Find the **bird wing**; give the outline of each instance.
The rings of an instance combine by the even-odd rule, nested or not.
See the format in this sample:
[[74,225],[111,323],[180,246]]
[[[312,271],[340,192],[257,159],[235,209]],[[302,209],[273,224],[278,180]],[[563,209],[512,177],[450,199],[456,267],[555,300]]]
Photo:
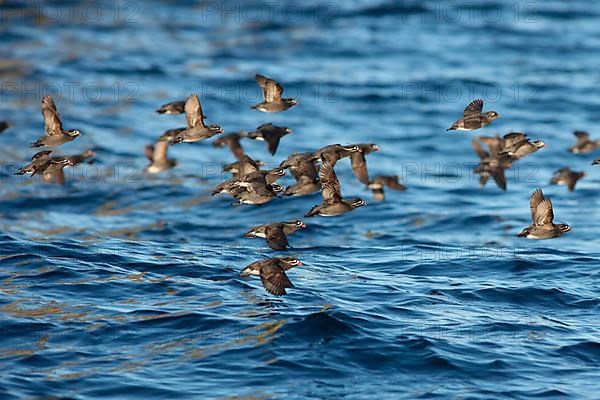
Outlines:
[[164,140],[160,140],[155,143],[154,148],[153,158],[153,162],[166,162],[167,158],[168,142]]
[[339,181],[337,177],[333,168],[333,164],[326,161],[324,161],[323,165],[320,170],[319,175],[322,185],[322,194],[324,201],[331,203],[338,202],[342,199],[341,193],[341,189]]
[[239,169],[238,176],[243,177],[254,172],[255,172],[259,171],[259,167],[257,163],[249,156],[245,154],[240,158],[238,170]]
[[505,149],[509,149],[514,146],[523,142],[527,142],[527,135],[523,133],[517,132],[513,132],[507,134],[503,136],[503,146]]
[[353,172],[356,177],[360,182],[364,184],[368,184],[369,180],[367,166],[365,156],[362,151],[361,151],[351,153],[351,163]]
[[392,189],[400,191],[402,191],[406,190],[406,187],[400,183],[399,182],[399,177],[397,176],[386,176],[384,181],[385,185]]
[[503,150],[502,145],[503,147],[503,141],[497,134],[495,137],[491,137],[483,136],[479,138],[479,140],[487,145],[489,149],[489,155],[497,155]]
[[54,136],[52,135],[62,134],[63,130],[61,121],[54,102],[50,96],[44,96],[42,100],[42,105],[41,109],[44,121],[45,131],[46,136]]
[[260,277],[263,285],[266,290],[270,293],[277,296],[286,295],[286,290],[284,289],[293,287],[293,285],[283,270],[280,266],[267,265],[262,267],[260,271]]
[[289,245],[287,238],[283,230],[283,226],[280,224],[275,224],[267,226],[265,231],[267,243],[269,247],[275,250],[285,250]]
[[264,137],[268,144],[268,149],[269,151],[273,156],[276,152],[281,138],[282,137],[277,134],[264,134]]
[[266,102],[276,102],[280,101],[283,90],[283,87],[276,81],[266,77],[260,74],[256,74],[255,78],[262,90],[264,98]]
[[472,140],[472,146],[475,151],[479,157],[481,159],[485,159],[483,158],[489,157],[489,153],[483,150],[483,149],[480,142],[479,137],[474,137]]
[[154,145],[147,145],[144,150],[144,153],[147,159],[152,162],[154,157]]
[[185,103],[185,115],[188,129],[199,126],[201,127],[205,127],[203,120],[204,119],[202,110],[199,99],[197,94],[191,94],[187,99]]
[[304,160],[306,161],[302,161],[295,166],[289,168],[290,172],[294,178],[298,181],[303,177],[307,177],[311,181],[315,181],[318,175],[317,168],[314,163],[315,162],[308,160]]
[[478,114],[482,112],[484,103],[482,99],[476,99],[471,102],[464,110],[464,115],[465,117]]
[[537,207],[536,212],[536,218],[534,224],[539,226],[552,225],[554,216],[553,213],[552,201],[548,198],[544,198]]
[[498,187],[502,190],[506,190],[506,179],[504,169],[500,167],[494,167],[489,171],[491,176],[492,176]]

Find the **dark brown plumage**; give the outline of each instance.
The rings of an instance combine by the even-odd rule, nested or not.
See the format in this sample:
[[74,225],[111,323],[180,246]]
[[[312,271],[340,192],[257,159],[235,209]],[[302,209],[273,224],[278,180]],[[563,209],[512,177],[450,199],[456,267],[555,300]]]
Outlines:
[[306,228],[306,225],[302,221],[296,220],[285,222],[279,222],[256,226],[250,229],[244,236],[248,238],[262,238],[266,239],[267,244],[271,249],[278,250],[286,250],[289,246],[287,235],[289,235],[300,229]]
[[191,94],[186,101],[185,106],[185,114],[187,127],[172,136],[171,144],[175,144],[183,142],[195,142],[207,139],[219,133],[223,133],[223,129],[218,125],[214,124],[208,125],[204,124],[204,117],[201,105],[197,94]]
[[350,154],[352,169],[355,176],[362,184],[368,185],[370,181],[369,179],[367,166],[365,157],[366,155],[379,150],[379,148],[376,144],[370,143],[365,143],[361,144],[349,145],[351,146],[355,146],[359,148],[359,152],[353,152]]
[[538,240],[558,237],[567,232],[571,231],[571,226],[564,224],[554,224],[553,222],[554,216],[552,203],[550,199],[545,197],[541,189],[537,188],[530,197],[530,209],[532,224],[515,236],[520,237],[525,237],[525,238]]
[[285,160],[280,165],[280,167],[288,169],[296,181],[296,184],[290,186],[286,189],[284,194],[288,196],[295,196],[308,195],[316,192],[321,189],[316,162],[313,157],[313,153],[306,152],[304,153],[293,153]]
[[577,140],[575,145],[569,148],[569,151],[576,154],[584,154],[589,153],[594,151],[600,147],[600,140],[590,140],[589,133],[582,131],[575,131],[574,134]]
[[292,98],[282,98],[283,88],[277,81],[266,77],[260,74],[256,74],[255,78],[261,89],[263,94],[264,101],[251,107],[252,108],[264,112],[279,112],[284,111],[299,103],[298,101]]
[[32,144],[31,147],[56,146],[69,142],[80,136],[80,131],[76,130],[64,130],[62,124],[60,117],[53,99],[49,96],[44,96],[42,100],[42,105],[41,109],[44,121],[45,131],[45,135]]
[[251,139],[258,140],[266,141],[267,143],[269,152],[273,155],[275,154],[282,136],[293,133],[291,129],[287,127],[273,125],[272,123],[267,123],[259,126],[255,131],[247,132],[245,136]]
[[452,124],[452,126],[446,130],[448,131],[455,130],[470,131],[482,128],[490,124],[494,120],[500,118],[500,116],[496,111],[483,112],[484,101],[480,99],[476,99],[469,104],[464,110],[463,117]]
[[287,294],[286,289],[295,287],[284,272],[296,266],[301,266],[302,264],[297,258],[285,257],[283,258],[271,258],[255,262],[248,265],[241,271],[240,276],[248,276],[252,275],[256,276],[260,276],[263,287],[270,293],[276,296],[281,296]]
[[569,191],[573,191],[578,180],[586,176],[586,173],[582,171],[572,171],[569,167],[565,167],[556,171],[550,182],[551,184],[560,185],[566,185]]
[[321,191],[323,199],[322,203],[313,207],[305,216],[310,217],[318,215],[327,217],[341,215],[354,209],[365,205],[365,202],[359,198],[347,199],[343,199],[341,192],[341,186],[333,168],[333,164],[327,161],[324,161],[319,174],[322,188]]

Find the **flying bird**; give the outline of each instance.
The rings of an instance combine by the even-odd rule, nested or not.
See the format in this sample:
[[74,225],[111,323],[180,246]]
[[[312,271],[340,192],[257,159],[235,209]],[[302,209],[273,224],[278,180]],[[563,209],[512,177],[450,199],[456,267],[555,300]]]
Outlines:
[[321,191],[323,199],[322,203],[313,207],[305,216],[312,217],[317,215],[327,217],[340,215],[349,212],[356,208],[367,205],[361,198],[343,199],[341,192],[341,187],[332,165],[329,161],[324,161],[319,174],[322,188]]
[[482,99],[476,99],[471,102],[464,110],[463,118],[460,119],[453,123],[451,127],[446,130],[448,131],[455,130],[466,131],[470,131],[482,128],[492,123],[496,119],[500,118],[500,115],[495,111],[490,111],[483,113],[483,109],[484,103]]
[[213,124],[207,126],[204,123],[204,118],[202,109],[197,94],[192,94],[187,98],[185,105],[185,114],[187,125],[187,129],[181,130],[172,137],[171,144],[175,144],[183,142],[195,142],[207,139],[219,133],[223,133],[223,129],[219,125]]
[[530,207],[532,224],[525,228],[518,234],[515,236],[538,240],[553,238],[561,236],[566,232],[571,231],[571,227],[566,224],[554,224],[553,222],[554,216],[552,203],[550,199],[545,197],[541,189],[537,188],[532,194],[530,198]]
[[296,266],[301,266],[302,264],[297,258],[287,257],[283,258],[271,258],[255,262],[250,264],[243,269],[239,275],[243,277],[252,275],[259,276],[264,288],[270,293],[276,296],[281,296],[287,294],[286,289],[295,287],[284,272]]
[[251,107],[252,108],[264,112],[279,112],[284,111],[298,104],[298,100],[291,98],[282,98],[283,88],[277,81],[266,77],[260,74],[256,74],[255,78],[262,91],[263,95],[264,101]]
[[44,121],[45,131],[45,135],[41,138],[31,144],[31,147],[58,146],[71,141],[80,136],[81,132],[75,129],[68,130],[64,130],[62,124],[60,117],[55,104],[51,96],[44,96],[42,100],[42,105],[41,109]]
[[250,229],[244,236],[248,238],[262,238],[266,239],[267,244],[271,249],[278,250],[286,250],[289,246],[287,236],[297,231],[297,230],[306,228],[306,225],[302,221],[294,220],[293,221],[272,223],[256,226]]
[[569,191],[573,191],[578,180],[586,176],[586,173],[582,171],[573,171],[567,167],[563,167],[555,172],[550,182],[551,184],[560,185],[566,185]]
[[254,131],[248,132],[244,135],[248,138],[267,142],[269,152],[273,155],[276,153],[280,141],[283,136],[293,133],[291,129],[287,127],[277,126],[270,123],[259,125],[259,127]]
[[589,133],[582,131],[575,131],[574,134],[576,137],[576,144],[568,149],[569,151],[576,154],[584,154],[592,152],[596,150],[600,145],[600,140],[590,140]]

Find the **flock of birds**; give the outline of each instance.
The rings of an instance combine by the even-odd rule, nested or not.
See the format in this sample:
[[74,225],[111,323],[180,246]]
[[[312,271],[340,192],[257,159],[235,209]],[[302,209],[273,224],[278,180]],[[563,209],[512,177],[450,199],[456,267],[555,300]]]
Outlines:
[[[201,141],[220,135],[212,144],[218,148],[229,148],[237,161],[224,166],[224,170],[232,174],[231,178],[217,185],[212,195],[226,194],[235,199],[234,205],[248,204],[261,205],[281,196],[306,196],[320,191],[323,201],[309,210],[304,217],[322,216],[327,217],[338,216],[365,205],[361,198],[343,198],[340,182],[334,168],[339,160],[349,157],[353,172],[358,181],[372,190],[374,199],[378,201],[384,200],[384,188],[402,191],[406,189],[395,175],[369,176],[365,156],[380,149],[374,143],[344,144],[331,144],[313,152],[293,153],[280,163],[279,167],[266,170],[260,168],[265,164],[251,158],[242,147],[242,140],[261,140],[267,143],[268,151],[274,156],[282,138],[293,132],[289,128],[268,123],[260,125],[256,130],[225,134],[219,125],[206,123],[198,95],[192,94],[184,101],[176,101],[161,106],[156,112],[160,114],[185,114],[186,126],[168,130],[161,135],[153,145],[146,145],[145,152],[149,163],[144,172],[152,174],[160,173],[177,166],[177,161],[167,157],[169,146],[185,142],[189,143]],[[512,132],[502,136],[472,138],[472,145],[481,162],[474,170],[480,177],[480,185],[485,185],[491,176],[501,190],[506,190],[505,170],[511,168],[515,162],[545,147],[544,141],[530,140],[525,133]],[[295,257],[272,257],[249,264],[241,272],[241,276],[258,275],[265,289],[275,296],[286,295],[286,289],[294,286],[285,272],[291,268],[303,264]],[[533,239],[545,239],[558,237],[572,229],[567,224],[555,224],[552,203],[539,188],[530,195],[531,224],[515,236]],[[16,174],[40,175],[45,182],[65,183],[64,169],[93,159],[95,155],[92,150],[69,156],[52,156],[51,149],[35,153],[29,164],[19,169]],[[74,140],[82,134],[76,129],[65,130],[52,97],[44,96],[41,108],[45,129],[45,135],[33,143],[32,147],[56,147]],[[290,247],[287,236],[307,226],[299,219],[285,222],[275,222],[252,227],[244,237],[265,239],[268,246],[275,250],[286,250]],[[263,93],[264,101],[251,107],[265,113],[283,112],[298,104],[296,99],[282,97],[283,87],[274,80],[257,73],[255,78]],[[463,116],[446,130],[472,131],[488,126],[501,115],[494,111],[483,112],[484,101],[478,99],[471,102],[464,110]],[[576,183],[585,173],[563,168],[555,173],[551,183],[566,185],[573,191]],[[569,150],[574,153],[588,153],[600,147],[600,140],[590,140],[588,133],[577,131],[575,135],[578,142]],[[296,181],[286,189],[275,182],[286,174],[286,169]],[[0,133],[9,128],[10,123],[0,121]],[[599,158],[591,164],[600,164]]]

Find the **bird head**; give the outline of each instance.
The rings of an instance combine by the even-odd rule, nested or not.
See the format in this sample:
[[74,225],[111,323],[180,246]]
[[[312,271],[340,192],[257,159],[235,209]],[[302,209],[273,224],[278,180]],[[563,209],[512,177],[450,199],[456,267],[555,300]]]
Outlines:
[[569,225],[565,224],[558,224],[558,228],[563,232],[570,232],[572,229]]
[[284,266],[289,268],[303,265],[301,261],[296,258],[292,257],[282,257],[284,258],[280,258],[280,262],[285,265]]
[[66,131],[67,135],[71,136],[71,137],[75,138],[81,135],[81,132],[79,130],[73,129],[71,130]]
[[497,112],[493,111],[489,111],[485,113],[485,114],[488,119],[493,120],[500,118],[500,116]]

